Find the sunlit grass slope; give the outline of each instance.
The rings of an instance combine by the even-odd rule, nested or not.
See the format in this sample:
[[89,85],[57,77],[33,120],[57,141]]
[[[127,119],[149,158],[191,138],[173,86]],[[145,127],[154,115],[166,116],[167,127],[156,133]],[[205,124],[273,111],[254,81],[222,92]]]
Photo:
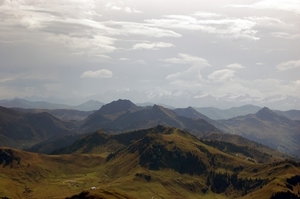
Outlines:
[[188,198],[270,198],[277,192],[289,192],[299,196],[300,184],[297,177],[300,173],[300,164],[293,161],[282,161],[264,164],[223,152],[211,146],[206,145],[195,137],[184,131],[174,128],[159,126],[153,128],[134,132],[134,135],[143,134],[138,140],[129,133],[124,137],[126,144],[115,151],[111,151],[107,157],[103,147],[97,154],[77,154],[43,155],[7,148],[0,148],[0,197],[19,198],[64,198],[79,194],[86,190],[90,193],[86,196],[92,196],[96,198],[156,198],[174,199]]

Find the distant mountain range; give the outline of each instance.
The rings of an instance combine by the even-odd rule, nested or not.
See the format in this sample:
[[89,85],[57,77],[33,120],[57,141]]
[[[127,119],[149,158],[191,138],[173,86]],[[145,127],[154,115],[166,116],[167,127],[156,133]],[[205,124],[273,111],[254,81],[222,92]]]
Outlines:
[[163,125],[175,127],[188,130],[196,134],[201,133],[214,132],[218,132],[220,131],[208,122],[203,119],[194,119],[186,117],[181,116],[177,114],[173,110],[167,109],[161,106],[155,105],[151,107],[139,107],[134,104],[128,100],[117,100],[119,101],[114,101],[102,107],[97,111],[92,114],[86,119],[82,123],[80,127],[80,132],[87,132],[94,131],[98,129],[102,129],[106,131],[121,132],[145,128],[150,128],[157,125]]
[[[222,132],[242,136],[248,139],[262,144],[285,153],[296,155],[298,156],[300,151],[300,145],[298,144],[300,141],[300,120],[294,120],[287,118],[289,117],[294,118],[300,113],[300,111],[296,110],[284,112],[283,111],[273,111],[265,107],[261,109],[255,114],[249,114],[228,119],[218,120],[213,120],[209,118],[202,114],[196,113],[198,112],[194,109],[190,107],[185,109],[175,109],[178,114],[186,117],[197,118],[201,118],[206,120],[212,124],[216,127]],[[284,113],[287,117],[282,116]],[[239,110],[236,107],[235,110]],[[277,114],[278,112],[282,115]],[[242,106],[242,111],[244,108]],[[186,114],[189,112],[191,114]],[[289,114],[292,112],[294,114]]]
[[251,105],[246,105],[239,107],[235,107],[228,109],[224,109],[224,110],[212,107],[195,108],[197,111],[214,120],[225,119],[227,119],[235,117],[249,114],[253,114],[260,110],[262,108],[257,106]]
[[36,101],[34,102],[23,99],[15,98],[17,99],[7,100],[0,100],[0,106],[10,108],[14,108],[33,109],[72,109],[82,111],[89,111],[98,110],[104,103],[97,101],[91,100],[84,103],[76,106],[72,106],[63,104],[56,104],[43,101]]
[[26,113],[40,113],[44,112],[48,113],[61,120],[66,121],[73,121],[71,120],[79,121],[83,120],[96,111],[82,111],[71,109],[31,109],[17,108],[13,108],[14,110]]
[[286,117],[279,115],[275,112],[265,107],[256,113],[237,117],[226,120],[218,120],[218,122],[226,126],[223,130],[228,133],[240,135],[246,138],[263,144],[270,147],[286,153],[292,154],[299,155],[300,145],[300,120],[291,120]]

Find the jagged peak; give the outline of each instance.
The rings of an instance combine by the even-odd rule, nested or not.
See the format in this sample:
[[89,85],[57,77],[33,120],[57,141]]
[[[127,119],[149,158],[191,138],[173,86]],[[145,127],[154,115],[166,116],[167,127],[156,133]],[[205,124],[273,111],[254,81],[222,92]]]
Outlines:
[[278,115],[278,114],[271,110],[267,107],[264,107],[255,114],[257,117],[263,120],[269,120],[267,121],[274,120]]

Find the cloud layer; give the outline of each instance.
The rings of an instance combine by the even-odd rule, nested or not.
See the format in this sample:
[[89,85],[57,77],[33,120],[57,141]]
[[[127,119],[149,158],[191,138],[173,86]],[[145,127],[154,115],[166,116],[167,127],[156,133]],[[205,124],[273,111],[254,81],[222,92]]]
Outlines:
[[[123,98],[119,91],[124,90],[151,93],[147,96],[127,95],[140,101],[151,101],[151,96],[191,96],[185,93],[197,93],[193,96],[202,96],[249,95],[257,99],[284,94],[288,96],[299,97],[300,65],[299,47],[300,43],[300,4],[298,0],[278,1],[267,0],[233,1],[228,0],[203,2],[195,0],[185,1],[175,0],[171,5],[166,1],[143,2],[135,0],[116,1],[112,0],[96,1],[62,0],[58,3],[53,1],[25,0],[19,1],[1,0],[0,5],[0,98],[40,96],[46,98],[69,98],[82,100],[108,92],[116,92]],[[100,83],[107,86],[99,88]]]

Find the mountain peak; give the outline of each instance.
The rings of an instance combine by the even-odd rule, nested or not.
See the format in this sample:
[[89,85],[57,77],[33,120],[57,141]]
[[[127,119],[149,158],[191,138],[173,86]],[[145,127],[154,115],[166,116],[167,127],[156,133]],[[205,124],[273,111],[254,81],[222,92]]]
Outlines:
[[275,119],[278,115],[278,114],[269,109],[270,108],[264,107],[255,114],[259,119],[267,121],[271,121]]
[[108,114],[112,114],[121,112],[125,112],[131,110],[137,110],[138,108],[138,106],[137,106],[129,100],[124,99],[120,99],[116,101],[114,101],[112,102],[102,106],[99,110],[100,113]]

